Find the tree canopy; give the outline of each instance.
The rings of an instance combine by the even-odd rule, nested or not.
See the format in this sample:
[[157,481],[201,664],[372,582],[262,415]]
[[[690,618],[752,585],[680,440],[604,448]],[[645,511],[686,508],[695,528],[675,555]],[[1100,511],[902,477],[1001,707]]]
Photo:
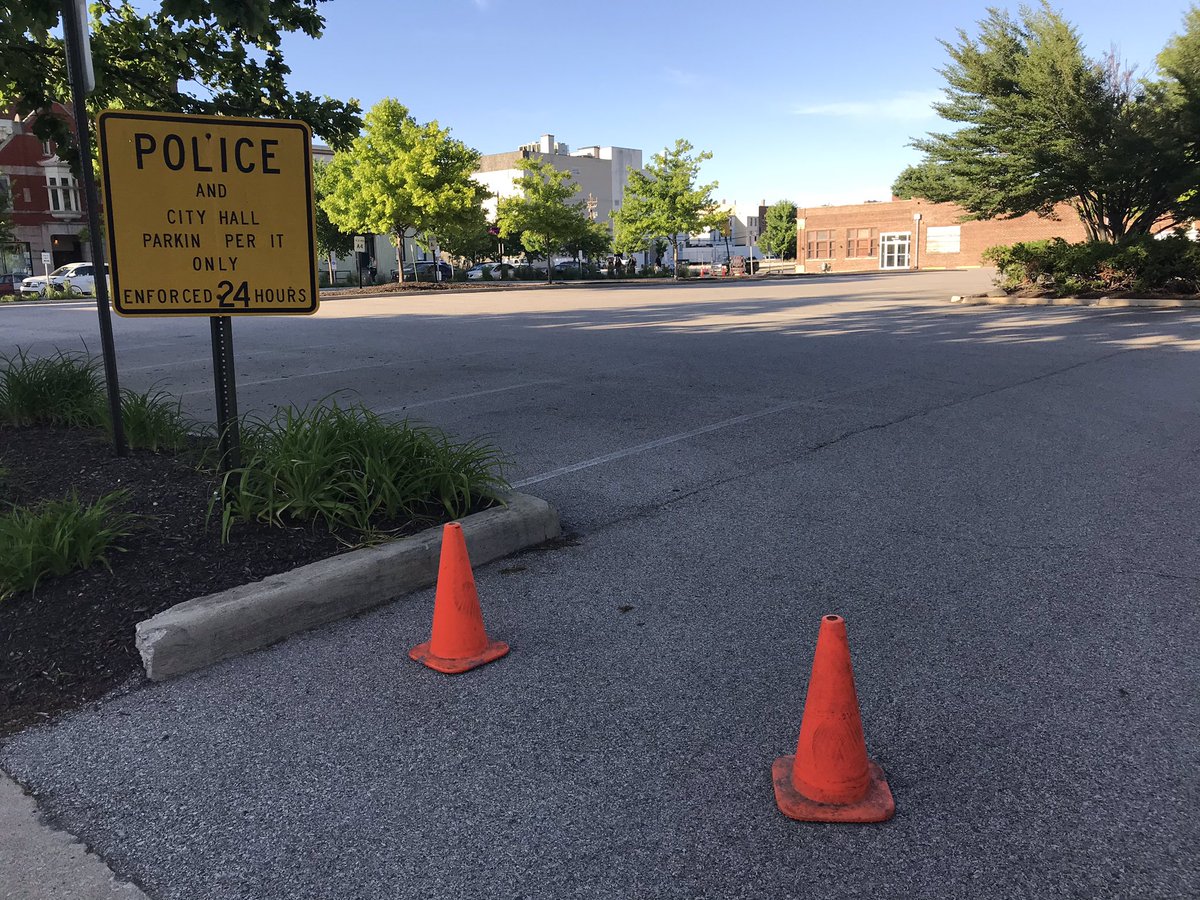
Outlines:
[[764,231],[759,241],[761,247],[770,255],[783,259],[795,259],[797,247],[797,223],[796,219],[797,207],[792,201],[784,199],[776,202],[767,209]]
[[[361,125],[357,101],[342,101],[289,90],[286,81],[290,71],[283,58],[281,44],[286,35],[300,34],[319,39],[325,24],[316,0],[160,0],[156,3],[111,0],[91,4],[91,41],[96,88],[87,100],[91,113],[110,108],[145,109],[170,112],[288,118],[304,121],[335,147],[346,146]],[[70,88],[62,39],[50,33],[60,22],[61,0],[0,0],[0,108],[10,108],[23,117],[51,110],[54,102],[70,104]],[[64,159],[77,162],[70,125],[56,115],[41,115],[34,122],[33,131],[41,140],[55,140]]]
[[605,256],[612,250],[613,238],[608,226],[603,223],[588,220],[584,222],[583,227],[577,234],[573,235],[567,246],[567,250],[573,254],[578,253],[588,260],[601,256]]
[[689,234],[698,232],[706,226],[718,227],[722,218],[711,195],[718,183],[696,184],[701,164],[713,156],[708,151],[692,154],[693,145],[680,138],[674,146],[654,155],[643,173],[630,169],[621,208],[614,213],[616,245],[620,250],[646,246],[648,241],[661,237],[666,238],[672,247],[674,267],[678,278],[679,241]]
[[385,98],[367,112],[363,134],[354,140],[350,149],[336,154],[328,170],[328,192],[322,204],[332,223],[347,232],[389,234],[397,248],[398,268],[403,279],[403,244],[405,235],[412,230],[424,246],[467,226],[489,193],[472,177],[481,155],[453,137],[435,121],[420,125],[396,99]]
[[547,258],[547,278],[550,282],[553,276],[552,255],[578,243],[592,240],[586,233],[590,227],[582,202],[569,202],[578,190],[569,172],[555,167],[547,161],[535,157],[518,160],[517,167],[525,173],[513,183],[521,189],[521,195],[502,199],[498,203],[497,222],[502,238],[517,235],[528,252]]
[[1038,8],[1022,8],[1018,19],[1001,10],[991,10],[973,37],[960,29],[957,42],[943,42],[951,60],[940,72],[946,78],[945,99],[934,107],[943,120],[961,125],[956,131],[931,133],[912,144],[926,155],[921,163],[902,172],[892,189],[898,196],[959,203],[975,219],[1014,217],[1031,212],[1049,216],[1060,202],[1073,205],[1092,238],[1113,241],[1152,232],[1164,222],[1182,222],[1200,213],[1196,187],[1200,182],[1200,10],[1193,8],[1186,17],[1184,32],[1172,40],[1160,56],[1156,77],[1138,79],[1113,52],[1098,60],[1087,56],[1076,30],[1044,2]]
[[463,215],[447,223],[438,237],[441,248],[451,255],[474,263],[491,258],[497,253],[498,238],[489,225],[484,211],[480,205],[472,205]]

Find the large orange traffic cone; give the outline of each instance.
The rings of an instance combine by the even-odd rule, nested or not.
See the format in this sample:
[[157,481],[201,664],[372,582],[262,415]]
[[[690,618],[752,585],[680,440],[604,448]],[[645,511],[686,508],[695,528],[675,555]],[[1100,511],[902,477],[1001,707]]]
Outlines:
[[450,523],[444,526],[434,610],[431,639],[413,648],[409,656],[438,671],[449,674],[464,672],[499,658],[510,650],[505,642],[490,641],[486,633],[462,529],[458,523]]
[[821,622],[796,754],[776,758],[772,772],[777,804],[784,815],[803,821],[867,823],[885,821],[894,815],[895,803],[881,767],[867,757],[844,620],[840,616],[826,615]]

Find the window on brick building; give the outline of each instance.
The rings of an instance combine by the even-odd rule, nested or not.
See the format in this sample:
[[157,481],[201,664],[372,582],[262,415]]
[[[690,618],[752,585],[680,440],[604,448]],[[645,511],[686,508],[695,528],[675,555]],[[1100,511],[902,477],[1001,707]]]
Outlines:
[[834,255],[834,230],[813,230],[807,232],[807,259],[832,259]]
[[847,230],[846,244],[847,258],[873,258],[877,253],[876,235],[875,228],[852,228]]
[[50,203],[51,212],[80,212],[80,205],[78,187],[77,183],[67,167],[46,169],[46,174]]

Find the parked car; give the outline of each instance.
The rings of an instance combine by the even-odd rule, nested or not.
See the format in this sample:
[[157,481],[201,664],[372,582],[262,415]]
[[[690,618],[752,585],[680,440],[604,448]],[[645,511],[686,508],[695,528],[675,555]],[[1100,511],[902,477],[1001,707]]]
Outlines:
[[540,266],[527,264],[522,264],[514,268],[513,273],[518,280],[538,280],[547,278],[547,271],[544,264]]
[[27,276],[25,272],[17,272],[0,274],[0,296],[9,295],[14,295],[19,293],[20,284]]
[[404,265],[404,280],[437,281],[437,273],[440,268],[442,281],[451,281],[453,277],[453,268],[445,262],[437,262],[429,260],[415,262],[415,270],[412,263]]
[[486,271],[492,280],[511,280],[515,278],[515,271],[516,267],[507,263],[489,262],[475,265],[467,271],[466,276],[467,280],[483,280]]
[[[554,264],[554,274],[565,277],[581,277],[581,268],[580,263],[576,260],[568,260]],[[597,268],[590,263],[585,263],[582,268],[582,277],[594,277],[601,273]]]
[[[25,277],[20,284],[17,292],[23,297],[39,297],[46,293],[47,283],[58,291],[65,291],[74,296],[93,295],[95,290],[94,265],[89,262],[77,262],[62,266],[47,275]],[[108,270],[106,265],[105,270],[107,275]]]

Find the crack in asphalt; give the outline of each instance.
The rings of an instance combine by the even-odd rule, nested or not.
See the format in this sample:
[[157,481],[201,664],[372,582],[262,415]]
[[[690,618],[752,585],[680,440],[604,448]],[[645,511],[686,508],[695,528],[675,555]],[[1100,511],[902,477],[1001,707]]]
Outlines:
[[794,463],[800,459],[864,434],[893,427],[933,413],[967,404],[1002,392],[1036,383],[1084,367],[1136,351],[1141,348],[1125,348],[1052,370],[1048,372],[986,390],[966,397],[933,405],[880,423],[874,423],[846,431],[828,440],[807,446],[801,453],[764,466],[718,478],[711,479],[679,495],[638,508],[625,515],[598,525],[592,532],[601,533],[620,524],[654,516],[685,500],[737,481],[771,472]]

